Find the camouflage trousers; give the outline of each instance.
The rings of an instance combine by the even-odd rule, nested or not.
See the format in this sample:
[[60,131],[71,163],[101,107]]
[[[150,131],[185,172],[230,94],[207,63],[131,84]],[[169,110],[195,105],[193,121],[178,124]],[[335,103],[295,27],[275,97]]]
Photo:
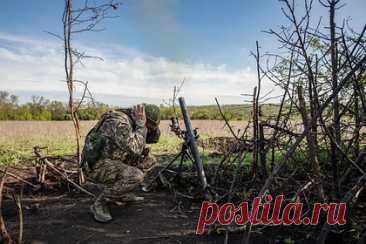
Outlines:
[[135,167],[125,164],[118,160],[106,159],[98,160],[93,167],[93,170],[87,171],[87,177],[93,182],[97,184],[103,188],[103,195],[106,197],[115,198],[119,198],[137,188],[143,181],[144,177],[144,173],[139,169]]

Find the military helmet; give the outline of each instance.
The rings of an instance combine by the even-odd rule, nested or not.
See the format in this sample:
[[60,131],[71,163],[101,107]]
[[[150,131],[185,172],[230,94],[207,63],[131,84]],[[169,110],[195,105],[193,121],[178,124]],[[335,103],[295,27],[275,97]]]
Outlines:
[[146,118],[148,122],[154,124],[152,125],[158,126],[160,122],[160,109],[157,105],[149,104],[144,104],[145,110]]

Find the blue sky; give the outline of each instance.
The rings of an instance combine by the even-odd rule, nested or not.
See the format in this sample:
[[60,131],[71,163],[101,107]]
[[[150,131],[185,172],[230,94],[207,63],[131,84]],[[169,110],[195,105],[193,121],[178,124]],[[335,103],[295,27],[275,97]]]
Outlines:
[[[241,102],[240,94],[250,92],[255,84],[254,60],[249,54],[255,47],[255,41],[259,40],[263,51],[277,49],[276,41],[261,31],[271,28],[275,28],[285,22],[281,12],[281,6],[277,0],[230,0],[226,1],[206,0],[126,0],[120,9],[114,13],[120,18],[106,20],[100,26],[106,29],[102,32],[82,34],[75,38],[75,45],[91,54],[96,54],[106,59],[101,63],[91,61],[77,71],[77,76],[89,81],[96,94],[109,94],[115,96],[136,97],[153,100],[157,103],[164,98],[168,98],[172,87],[185,77],[187,81],[183,89],[185,95],[191,103],[201,104],[212,103],[215,96],[221,97],[225,103]],[[0,71],[0,88],[17,92],[21,95],[35,93],[52,97],[56,93],[62,94],[66,89],[60,80],[63,80],[61,43],[43,31],[50,31],[61,34],[61,19],[64,0],[2,0],[0,19],[0,63],[3,67]],[[365,24],[366,0],[342,0],[346,5],[338,15],[338,21],[352,15],[352,25],[358,30]],[[313,14],[315,19],[324,16],[326,22],[326,10],[316,3]],[[296,0],[301,11],[303,0]],[[114,101],[108,101],[108,96],[99,96],[108,102],[119,103]],[[270,83],[265,88],[271,89]]]

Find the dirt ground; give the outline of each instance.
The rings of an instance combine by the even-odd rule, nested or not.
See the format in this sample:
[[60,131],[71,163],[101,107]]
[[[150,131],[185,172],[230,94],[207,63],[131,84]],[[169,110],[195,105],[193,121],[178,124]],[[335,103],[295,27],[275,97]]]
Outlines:
[[[27,243],[191,243],[188,236],[193,235],[196,221],[196,216],[195,211],[185,212],[188,217],[179,217],[178,213],[170,212],[174,205],[167,194],[163,192],[156,193],[145,193],[140,195],[145,197],[145,202],[134,203],[124,206],[111,206],[111,211],[114,219],[111,223],[105,224],[94,222],[89,211],[89,206],[92,202],[91,198],[65,196],[59,199],[50,200],[36,203],[24,204],[24,238]],[[17,215],[15,208],[10,208],[13,203],[7,201],[8,211],[4,211],[4,217],[7,221],[7,225],[10,233],[16,233],[18,228]],[[178,242],[181,240],[186,240],[189,242]]]
[[[94,222],[89,211],[89,205],[93,202],[90,198],[80,195],[64,195],[53,197],[48,195],[47,200],[34,202],[27,201],[23,202],[24,220],[24,237],[25,243],[36,244],[81,243],[143,243],[198,243],[224,243],[224,235],[208,235],[198,236],[194,234],[199,212],[198,205],[183,210],[183,214],[173,209],[175,205],[172,201],[172,196],[165,191],[158,192],[144,193],[138,194],[145,197],[144,202],[132,203],[125,206],[111,205],[111,211],[114,218],[112,222],[105,224]],[[11,200],[5,200],[3,213],[9,231],[15,240],[18,232],[18,219],[14,204]],[[283,243],[281,240],[267,235],[254,235],[252,239],[253,243]],[[241,243],[242,235],[231,233],[229,243]],[[302,241],[298,243],[311,243],[311,241]],[[291,228],[288,228],[288,235],[291,235]]]
[[[86,243],[140,243],[144,244],[151,243],[220,243],[224,243],[224,235],[215,234],[199,236],[195,235],[195,230],[199,214],[199,203],[183,207],[183,211],[177,211],[171,194],[166,191],[160,190],[147,193],[139,191],[137,195],[145,197],[144,202],[131,203],[124,206],[111,205],[111,211],[114,219],[108,224],[96,223],[89,212],[89,207],[92,202],[91,198],[81,193],[72,193],[42,196],[24,196],[23,205],[24,230],[23,235],[24,243],[39,244],[75,243],[79,244]],[[3,199],[3,214],[7,228],[13,239],[17,240],[19,228],[18,214],[12,199]],[[278,238],[275,233],[268,235],[259,235],[253,234],[253,243],[283,243],[284,236],[291,236],[291,231],[290,227],[284,234],[281,230],[282,238]],[[230,234],[229,243],[242,243],[243,234]],[[298,243],[312,243],[302,241]]]

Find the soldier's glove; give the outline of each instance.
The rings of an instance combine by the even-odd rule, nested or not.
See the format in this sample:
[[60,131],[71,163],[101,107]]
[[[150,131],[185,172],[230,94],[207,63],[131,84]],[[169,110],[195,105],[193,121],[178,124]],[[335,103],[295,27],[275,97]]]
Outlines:
[[137,128],[141,128],[145,127],[146,121],[146,117],[144,107],[143,105],[136,105],[138,106],[134,106],[131,113],[131,116],[135,123]]

